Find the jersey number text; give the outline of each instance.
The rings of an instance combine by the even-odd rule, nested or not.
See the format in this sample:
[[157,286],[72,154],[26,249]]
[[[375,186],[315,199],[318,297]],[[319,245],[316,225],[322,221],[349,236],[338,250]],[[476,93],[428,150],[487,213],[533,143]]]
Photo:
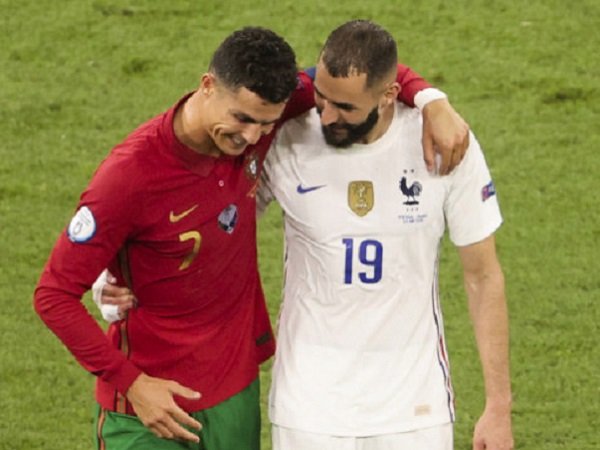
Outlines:
[[[362,265],[371,269],[367,271],[358,271],[357,275],[359,281],[367,284],[371,284],[379,282],[382,276],[382,269],[383,247],[380,241],[370,239],[355,242],[357,247],[358,260]],[[346,249],[345,253],[344,284],[352,284],[354,276],[353,270],[355,240],[352,238],[345,238],[341,240]]]
[[179,267],[179,270],[184,270],[188,268],[196,257],[199,251],[202,238],[198,231],[190,231],[179,234],[179,238],[180,242],[184,242],[189,240],[193,240],[193,247],[191,252],[185,257],[183,261]]

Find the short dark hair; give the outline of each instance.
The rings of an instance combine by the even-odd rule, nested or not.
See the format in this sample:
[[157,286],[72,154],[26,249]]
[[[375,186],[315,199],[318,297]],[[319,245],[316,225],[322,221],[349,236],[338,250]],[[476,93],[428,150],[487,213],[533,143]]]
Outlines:
[[335,29],[329,36],[321,52],[320,58],[330,74],[334,77],[347,77],[353,73],[367,75],[366,87],[370,87],[385,77],[390,71],[395,69],[398,60],[396,43],[392,35],[380,26],[368,20],[352,20]]
[[216,50],[212,58],[209,69],[218,79],[231,89],[236,90],[243,86],[265,100],[275,104],[287,100],[297,85],[297,69],[294,52],[288,43],[281,37],[272,31],[261,27],[245,27],[229,35]]

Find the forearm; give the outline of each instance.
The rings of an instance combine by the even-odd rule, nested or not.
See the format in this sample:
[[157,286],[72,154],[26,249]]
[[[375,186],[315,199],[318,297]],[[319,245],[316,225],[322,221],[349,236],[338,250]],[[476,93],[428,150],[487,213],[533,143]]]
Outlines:
[[42,320],[63,343],[84,368],[95,375],[114,385],[121,393],[125,394],[129,386],[141,372],[131,363],[122,352],[112,346],[106,336],[93,317],[91,317],[80,300],[80,294],[71,277],[64,278],[48,266],[43,273],[34,295],[34,308]]
[[508,316],[504,285],[504,277],[500,267],[497,263],[495,266],[477,274],[465,274],[465,286],[468,298],[470,315],[472,320],[484,378],[486,401],[486,408],[510,411],[511,403],[511,395],[509,361],[509,337]]
[[[428,89],[433,87],[416,72],[409,67],[399,63],[397,66],[397,75],[396,80],[401,88],[397,99],[402,102],[411,107],[415,107],[415,98],[418,93],[422,93],[425,90],[429,90],[429,95],[422,97],[418,107],[421,109],[430,102],[437,99],[446,97],[440,90]],[[316,67],[310,67],[299,74],[299,83],[297,88],[290,99],[282,118],[285,120],[298,114],[314,106],[313,94],[314,92],[313,81],[316,75]]]

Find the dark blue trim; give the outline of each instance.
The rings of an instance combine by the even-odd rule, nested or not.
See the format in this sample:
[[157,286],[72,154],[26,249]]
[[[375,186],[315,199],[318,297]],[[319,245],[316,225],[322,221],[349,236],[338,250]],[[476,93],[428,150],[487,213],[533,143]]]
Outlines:
[[316,66],[314,66],[304,69],[304,72],[313,80],[315,79],[316,73]]

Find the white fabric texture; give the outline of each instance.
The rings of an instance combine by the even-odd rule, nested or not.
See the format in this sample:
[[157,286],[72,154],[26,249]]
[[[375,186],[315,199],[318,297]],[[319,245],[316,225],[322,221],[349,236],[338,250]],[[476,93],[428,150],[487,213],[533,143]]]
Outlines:
[[453,422],[454,404],[437,284],[439,244],[447,224],[452,241],[459,246],[475,243],[494,233],[502,221],[495,194],[482,198],[482,190],[492,181],[477,140],[472,135],[465,159],[450,176],[442,177],[428,173],[422,157],[420,112],[397,104],[392,123],[384,135],[373,143],[340,150],[326,145],[315,109],[283,126],[267,157],[259,198],[259,209],[275,198],[284,211],[285,237],[285,282],[269,406],[270,420],[277,425],[310,432],[344,436],[366,436],[401,432]]

